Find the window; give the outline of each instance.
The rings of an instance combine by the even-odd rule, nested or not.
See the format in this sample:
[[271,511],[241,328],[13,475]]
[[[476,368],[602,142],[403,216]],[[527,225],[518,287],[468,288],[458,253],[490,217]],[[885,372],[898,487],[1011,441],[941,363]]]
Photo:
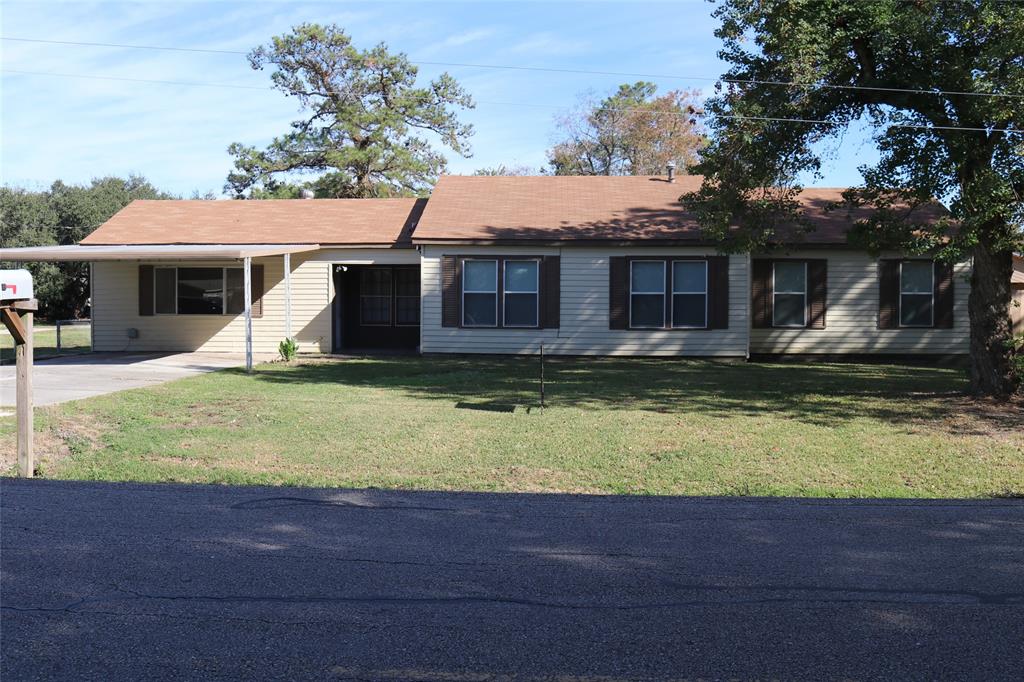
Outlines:
[[639,328],[661,328],[665,326],[665,307],[666,263],[662,261],[645,261],[635,260],[630,262],[630,327]]
[[504,325],[508,327],[537,327],[539,318],[539,262],[535,260],[504,260]]
[[156,267],[154,271],[154,312],[158,314],[207,315],[236,314],[244,312],[244,276],[241,268],[208,267]]
[[776,261],[773,265],[773,327],[805,327],[807,322],[806,318],[807,308],[807,263],[802,261]]
[[497,327],[497,310],[498,260],[467,259],[463,261],[462,306],[463,325],[469,327]]
[[676,328],[705,328],[707,324],[707,261],[673,261],[672,266],[672,326]]
[[360,270],[360,324],[366,326],[390,326],[391,322],[392,278],[391,268],[375,268],[370,267]]
[[900,265],[900,289],[899,312],[900,326],[907,327],[931,327],[933,323],[934,301],[934,267],[932,261],[902,261]]
[[420,271],[418,266],[409,268],[396,268],[394,272],[395,304],[395,325],[400,326],[417,326],[420,322]]

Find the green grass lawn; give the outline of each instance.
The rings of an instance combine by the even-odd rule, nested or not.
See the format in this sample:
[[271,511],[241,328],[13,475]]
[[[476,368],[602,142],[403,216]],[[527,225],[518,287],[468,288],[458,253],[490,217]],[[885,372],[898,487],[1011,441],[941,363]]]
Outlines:
[[[36,323],[33,330],[34,349],[33,357],[37,359],[81,353],[90,351],[90,326],[84,325],[62,326],[61,334],[62,348],[59,354],[56,348],[56,325]],[[12,364],[14,360],[14,341],[6,329],[0,324],[0,364]]]
[[[927,497],[974,497],[1024,494],[1024,421],[1020,405],[979,404],[965,398],[963,370],[869,365],[733,364],[686,360],[560,359],[547,363],[547,408],[538,408],[537,359],[382,358],[261,365],[253,375],[228,371],[38,410],[38,441],[54,455],[43,462],[43,475],[57,478],[497,491],[553,491],[642,494]],[[1,421],[0,448],[13,449],[13,421]]]

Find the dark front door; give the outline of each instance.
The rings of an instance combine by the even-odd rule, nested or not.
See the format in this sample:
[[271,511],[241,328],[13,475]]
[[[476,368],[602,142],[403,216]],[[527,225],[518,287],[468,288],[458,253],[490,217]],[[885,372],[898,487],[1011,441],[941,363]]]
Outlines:
[[338,303],[335,308],[335,346],[336,350],[415,349],[419,344],[420,312],[420,266],[374,266],[335,266],[335,283]]

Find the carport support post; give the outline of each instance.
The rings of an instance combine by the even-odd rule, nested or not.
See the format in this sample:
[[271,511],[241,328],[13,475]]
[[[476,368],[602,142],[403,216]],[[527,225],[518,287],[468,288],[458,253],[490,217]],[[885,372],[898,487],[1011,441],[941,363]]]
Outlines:
[[283,256],[285,293],[285,338],[292,339],[291,299],[291,292],[290,273],[291,269],[290,260],[290,253],[285,253]]
[[251,257],[246,256],[243,260],[244,284],[244,303],[246,368],[247,372],[252,372],[253,367],[252,346],[252,316],[251,307],[252,303],[251,284]]

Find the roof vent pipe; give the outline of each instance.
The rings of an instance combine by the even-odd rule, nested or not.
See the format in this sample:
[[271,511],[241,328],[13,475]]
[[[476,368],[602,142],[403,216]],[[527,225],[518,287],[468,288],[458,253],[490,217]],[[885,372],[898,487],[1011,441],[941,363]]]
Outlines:
[[675,180],[675,176],[676,162],[673,160],[669,160],[666,165],[667,171],[667,178],[669,183],[673,183]]
[[314,199],[315,195],[314,191],[310,189],[302,189],[300,192],[300,198],[306,200]]

